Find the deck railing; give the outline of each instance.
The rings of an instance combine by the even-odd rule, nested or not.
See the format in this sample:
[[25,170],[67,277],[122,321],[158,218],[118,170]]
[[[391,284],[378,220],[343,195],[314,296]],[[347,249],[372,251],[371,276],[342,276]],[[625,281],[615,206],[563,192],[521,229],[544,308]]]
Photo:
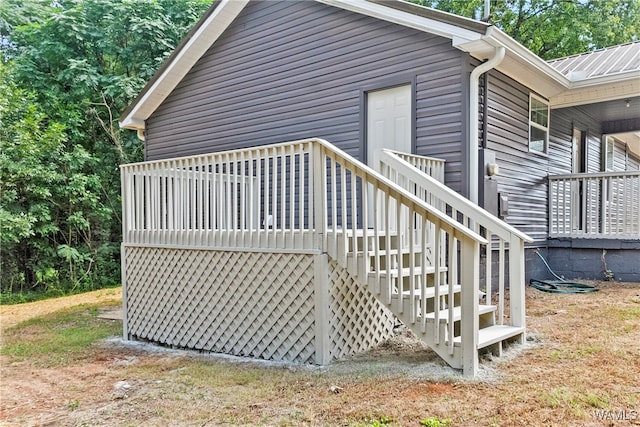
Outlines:
[[397,151],[385,149],[383,151],[389,154],[392,154],[404,160],[425,174],[430,176],[444,185],[445,179],[445,160],[437,158],[425,156],[420,156],[415,154],[399,152]]
[[125,165],[121,166],[123,210],[123,242],[128,243],[156,245],[219,247],[287,248],[314,249],[312,227],[312,201],[309,197],[309,189],[313,187],[312,160],[312,141],[303,141],[296,144],[281,144],[242,150]]
[[[392,304],[392,294],[404,291],[394,288],[389,264],[384,261],[392,258],[391,235],[407,236],[409,255],[405,266],[402,255],[398,257],[398,271],[407,272],[411,285],[405,298],[395,298],[394,309],[409,316],[410,321],[421,324],[422,331],[432,335],[431,342],[447,343],[450,353],[454,354],[454,342],[459,341],[465,374],[474,375],[477,370],[479,271],[480,246],[488,243],[485,239],[410,192],[323,140],[310,139],[287,143],[184,158],[147,162],[122,166],[123,236],[124,245],[255,250],[308,250],[327,253],[347,269],[350,257],[355,260],[357,275],[366,283],[371,274],[376,274],[381,288],[372,291],[384,302]],[[427,266],[435,281],[436,320],[433,324],[438,325],[440,279],[450,283],[449,302],[454,300],[453,285],[461,284],[460,299],[463,313],[459,330],[451,326],[443,337],[440,328],[427,326]],[[436,253],[427,259],[433,248]]]
[[[416,196],[441,210],[454,220],[482,235],[492,244],[486,246],[486,262],[481,267],[480,274],[484,279],[485,298],[487,303],[491,303],[493,289],[497,292],[496,296],[498,309],[497,323],[501,325],[507,323],[512,326],[525,327],[524,306],[524,290],[525,286],[524,269],[525,262],[524,243],[534,241],[530,237],[486,211],[450,189],[433,177],[421,172],[420,167],[424,162],[418,155],[400,156],[391,150],[382,150],[380,167],[383,175],[413,191]],[[507,283],[509,285],[510,313],[505,313],[505,292]]]
[[640,171],[627,172],[586,173],[578,174],[556,175],[549,176],[549,233],[550,237],[640,239]]

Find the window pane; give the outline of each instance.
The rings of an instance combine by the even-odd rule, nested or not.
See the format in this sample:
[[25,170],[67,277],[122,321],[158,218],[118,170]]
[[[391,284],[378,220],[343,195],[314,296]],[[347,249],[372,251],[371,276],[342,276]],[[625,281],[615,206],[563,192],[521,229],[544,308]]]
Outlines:
[[533,151],[546,152],[546,139],[547,135],[546,131],[545,131],[533,126],[530,126],[530,136],[529,149]]
[[531,102],[531,121],[545,127],[548,127],[548,106],[544,103],[532,97]]
[[607,138],[606,162],[606,168],[609,172],[613,170],[614,162],[613,163],[614,157],[614,142],[612,138]]

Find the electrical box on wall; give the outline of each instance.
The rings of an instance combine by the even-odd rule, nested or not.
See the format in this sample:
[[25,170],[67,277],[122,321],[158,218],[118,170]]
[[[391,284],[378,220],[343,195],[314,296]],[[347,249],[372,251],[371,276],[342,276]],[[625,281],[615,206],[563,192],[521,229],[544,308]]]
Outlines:
[[499,217],[504,218],[508,216],[509,214],[509,194],[507,193],[501,192],[498,199]]
[[492,214],[498,216],[498,185],[497,180],[489,177],[485,177],[483,184],[483,197],[482,201],[483,205],[483,208]]
[[492,214],[497,216],[499,211],[498,194],[498,187],[497,174],[499,173],[499,169],[495,159],[495,153],[485,148],[479,151],[479,184],[479,203],[483,208]]

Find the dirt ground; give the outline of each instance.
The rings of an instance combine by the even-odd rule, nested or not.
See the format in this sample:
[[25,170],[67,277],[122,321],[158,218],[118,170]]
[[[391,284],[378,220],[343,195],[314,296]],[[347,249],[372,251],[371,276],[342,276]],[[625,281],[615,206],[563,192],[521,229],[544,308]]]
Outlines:
[[[374,351],[324,368],[294,365],[250,362],[240,359],[164,349],[140,343],[127,343],[116,337],[95,344],[87,356],[63,366],[48,367],[25,361],[16,362],[2,355],[0,426],[70,425],[137,426],[289,425],[400,426],[440,425],[465,426],[617,426],[640,425],[640,283],[599,283],[600,292],[582,295],[556,295],[527,288],[528,343],[511,349],[500,360],[483,360],[480,378],[470,382],[440,362],[436,356],[404,333]],[[100,294],[84,295],[0,308],[3,330],[25,319],[78,304],[118,301],[120,294]]]

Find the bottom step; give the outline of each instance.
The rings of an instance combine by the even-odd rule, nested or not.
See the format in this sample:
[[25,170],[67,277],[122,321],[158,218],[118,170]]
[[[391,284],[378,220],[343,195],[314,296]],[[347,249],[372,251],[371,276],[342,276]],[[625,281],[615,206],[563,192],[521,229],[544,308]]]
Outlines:
[[[525,332],[525,328],[506,325],[496,325],[488,327],[479,330],[477,349],[481,349],[497,343],[519,335]],[[454,340],[454,345],[459,346],[461,343],[461,338],[457,336]]]

